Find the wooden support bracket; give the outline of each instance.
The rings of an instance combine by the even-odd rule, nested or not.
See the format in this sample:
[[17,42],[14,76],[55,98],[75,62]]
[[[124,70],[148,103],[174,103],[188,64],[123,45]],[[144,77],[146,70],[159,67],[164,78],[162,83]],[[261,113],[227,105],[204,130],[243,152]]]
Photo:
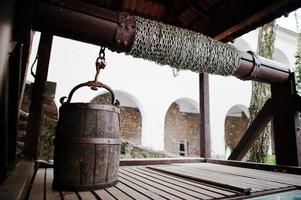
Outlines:
[[273,113],[273,101],[272,99],[268,99],[266,103],[265,103],[263,107],[257,115],[253,122],[246,131],[237,145],[234,149],[231,154],[228,158],[228,160],[242,160],[242,159],[246,154],[248,152],[252,145],[260,134],[267,124],[271,121]]
[[261,132],[270,120],[273,119],[273,130],[275,143],[276,165],[297,166],[301,166],[301,145],[300,122],[300,117],[298,111],[301,112],[301,97],[296,92],[294,74],[291,72],[289,80],[281,84],[271,84],[272,98],[267,101],[253,122],[247,130],[227,160],[241,160],[246,154]]

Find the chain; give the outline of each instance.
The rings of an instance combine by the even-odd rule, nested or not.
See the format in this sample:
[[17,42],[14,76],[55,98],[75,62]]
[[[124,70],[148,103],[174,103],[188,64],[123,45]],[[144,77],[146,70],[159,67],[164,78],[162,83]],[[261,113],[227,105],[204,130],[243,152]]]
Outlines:
[[99,52],[99,57],[103,59],[105,59],[105,47],[101,46]]
[[[105,58],[105,47],[101,46],[100,48],[99,55],[96,60],[95,62],[96,72],[94,80],[95,85],[98,81],[99,74],[101,69],[104,69],[106,65]],[[92,90],[96,90],[99,89],[95,86],[92,86],[91,88]]]
[[128,54],[133,56],[150,60],[162,65],[168,65],[177,70],[190,70],[196,72],[208,72],[214,74],[224,75],[224,76],[233,74],[233,73],[239,65],[240,56],[237,50],[233,46],[216,41],[199,33],[179,28],[139,17],[135,17],[135,38],[131,50]]

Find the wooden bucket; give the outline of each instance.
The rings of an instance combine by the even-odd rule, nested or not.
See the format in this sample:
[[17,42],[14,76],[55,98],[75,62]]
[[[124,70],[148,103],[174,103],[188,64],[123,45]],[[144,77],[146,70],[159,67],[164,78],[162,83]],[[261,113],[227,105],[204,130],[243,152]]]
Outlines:
[[70,103],[74,91],[83,86],[91,86],[91,81],[77,86],[70,92],[67,102],[62,101],[67,97],[61,98],[61,103],[59,119],[56,133],[54,155],[54,172],[53,189],[58,190],[85,191],[99,189],[111,186],[118,182],[118,174],[120,154],[120,145],[121,143],[119,133],[120,129],[119,116],[120,111],[115,101],[113,92],[109,87],[98,82],[100,87],[108,89],[112,96],[112,105],[103,105],[87,103]]

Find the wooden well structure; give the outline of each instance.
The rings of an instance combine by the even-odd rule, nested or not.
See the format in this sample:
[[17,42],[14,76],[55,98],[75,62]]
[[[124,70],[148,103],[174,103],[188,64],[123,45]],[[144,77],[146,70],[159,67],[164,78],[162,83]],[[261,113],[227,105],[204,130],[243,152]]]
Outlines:
[[[285,15],[301,6],[301,2],[297,0],[268,0],[264,1],[228,0],[181,1],[177,0],[164,1],[158,0],[131,1],[111,0],[102,1],[80,0],[47,0],[23,1],[5,0],[0,2],[0,146],[0,199],[22,199],[35,194],[41,194],[46,199],[49,179],[45,178],[43,183],[44,187],[39,193],[35,189],[38,178],[48,174],[50,165],[42,162],[35,162],[39,135],[41,130],[43,92],[47,78],[49,60],[53,36],[55,35],[80,41],[108,47],[119,52],[128,52],[131,48],[135,34],[132,17],[136,15],[174,25],[204,34],[220,41],[227,42],[276,18]],[[184,199],[192,196],[201,199],[206,197],[239,199],[243,196],[255,196],[294,189],[301,186],[300,177],[295,175],[271,174],[275,179],[270,182],[263,177],[269,177],[268,172],[244,179],[243,175],[249,172],[252,174],[260,172],[244,170],[249,168],[272,171],[277,171],[301,175],[301,141],[300,130],[296,113],[301,110],[301,97],[296,93],[294,75],[286,65],[255,56],[251,53],[240,52],[240,63],[233,75],[244,80],[253,80],[271,84],[272,92],[272,98],[268,100],[227,161],[214,160],[210,159],[210,140],[208,96],[208,73],[200,73],[199,77],[200,87],[199,91],[200,97],[201,126],[200,137],[200,159],[121,160],[120,166],[147,165],[170,165],[174,163],[206,163],[204,167],[191,164],[186,168],[193,168],[194,174],[188,174],[176,165],[171,167],[158,166],[150,167],[122,168],[120,172],[122,182],[114,188],[90,193],[74,194],[77,196],[94,195],[88,198],[110,195],[120,196],[120,200],[126,198],[117,192],[122,190],[128,199],[130,194],[137,194],[136,198],[141,198],[143,193],[158,199],[165,195],[165,198],[175,199],[173,195]],[[9,176],[8,172],[15,164],[17,123],[20,105],[23,95],[30,51],[34,31],[42,32],[39,47],[39,56],[30,110],[24,155],[24,159],[17,164]],[[273,119],[277,166],[271,166],[239,162],[247,152],[266,124]],[[237,177],[229,182],[223,182],[216,176],[204,178],[206,167],[213,168],[223,177],[227,180],[226,174],[232,172],[230,166],[239,167],[240,171],[233,175]],[[150,177],[176,185],[185,185],[186,189],[182,189],[168,186],[167,191],[157,191],[156,187],[147,181]],[[206,186],[194,185],[203,183],[208,187],[219,188],[217,194],[213,194],[211,190],[198,194],[191,192]],[[53,194],[60,198],[69,198],[62,193]],[[262,181],[252,186],[253,179]],[[238,184],[241,180],[245,183],[244,188]],[[228,166],[220,169],[220,164]],[[173,193],[178,190],[181,194]]]

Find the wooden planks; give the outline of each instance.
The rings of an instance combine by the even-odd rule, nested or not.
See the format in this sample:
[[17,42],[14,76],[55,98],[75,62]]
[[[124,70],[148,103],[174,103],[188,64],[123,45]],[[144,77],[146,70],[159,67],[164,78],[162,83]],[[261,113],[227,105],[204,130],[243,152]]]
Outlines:
[[228,181],[229,182],[233,181],[234,182],[243,185],[249,185],[249,186],[252,190],[253,191],[261,191],[287,187],[292,186],[287,184],[274,182],[266,179],[258,179],[253,177],[245,176],[242,172],[240,176],[234,171],[227,173],[221,170],[222,171],[217,170],[213,170],[206,168],[200,168],[197,166],[185,166],[185,168],[189,169],[189,170],[197,172],[201,174],[204,173],[213,174]]
[[146,174],[151,177],[156,179],[163,180],[170,183],[189,189],[193,191],[196,191],[211,197],[218,198],[229,196],[235,196],[237,193],[229,191],[215,187],[203,184],[197,183],[191,180],[187,180],[168,174],[149,169],[145,167],[140,167],[135,169],[139,171],[142,173]]
[[140,181],[151,186],[152,187],[159,189],[169,194],[178,198],[179,199],[188,199],[192,200],[199,199],[202,197],[198,197],[195,193],[189,192],[189,190],[185,190],[185,189],[171,184],[163,181],[157,180],[139,173],[135,173],[135,172],[128,169],[124,170],[122,168],[121,172]]
[[34,162],[23,160],[21,160],[16,166],[14,170],[10,175],[0,186],[0,199],[3,200],[21,199],[25,199],[25,197],[30,186],[30,183],[34,174]]
[[217,181],[219,185],[220,183],[227,184],[237,187],[238,186],[242,188],[249,186],[251,190],[250,192],[260,192],[272,190],[277,190],[287,188],[296,187],[300,187],[301,179],[300,175],[294,175],[276,172],[270,172],[259,170],[249,169],[229,166],[212,164],[208,163],[196,164],[189,164],[183,165],[179,164],[171,166],[155,166],[149,168],[160,170],[174,174],[185,176],[193,176],[197,179],[205,181],[211,180],[212,181]]
[[169,199],[175,200],[188,199],[192,200],[201,199],[215,199],[238,196],[238,193],[206,184],[192,181],[179,177],[149,169],[145,167],[121,167],[119,174],[119,183],[112,187],[100,190],[97,190],[89,192],[76,192],[54,191],[51,189],[53,177],[53,169],[49,168],[42,168],[38,170],[36,178],[33,185],[33,188],[30,194],[31,199],[48,199],[52,200],[61,199],[119,199],[126,200],[137,199],[145,200],[154,199],[158,200]]
[[56,191],[53,191],[52,189],[53,173],[53,169],[48,168],[44,169],[46,170],[46,189],[45,187],[46,191],[46,199],[49,200],[53,200],[60,199],[60,193]]
[[[244,184],[238,183],[232,180],[228,180],[224,179],[225,177],[222,178],[217,176],[213,173],[200,173],[190,168],[186,168],[179,166],[167,165],[165,166],[148,166],[149,168],[161,171],[183,177],[203,182],[217,186],[222,187],[236,191],[242,193],[247,193],[251,192],[252,188],[248,184]],[[258,190],[258,188],[253,187],[253,190]]]
[[46,169],[40,169],[36,172],[36,176],[34,181],[33,184],[29,198],[31,200],[45,200],[46,198],[44,189],[44,185],[45,179]]
[[145,200],[149,200],[150,198],[140,193],[134,189],[131,188],[125,184],[121,182],[119,182],[116,186],[116,188],[125,193],[130,194],[130,196],[134,198],[134,199]]
[[228,174],[233,174],[238,176],[255,178],[256,179],[269,181],[275,183],[279,183],[283,186],[285,187],[286,186],[293,185],[301,187],[301,176],[299,175],[288,174],[279,172],[264,171],[262,170],[243,168],[230,166],[222,165],[208,163],[204,163],[201,165],[189,164],[189,166],[194,166],[198,168],[216,172],[222,172]]
[[119,183],[112,187],[94,191],[76,192],[54,191],[51,188],[53,177],[53,169],[49,168],[40,168],[37,172],[29,199],[36,199],[59,200],[104,199],[113,200],[117,199],[126,200],[138,199],[145,200],[154,199],[158,200],[169,199],[175,200],[188,199],[192,200],[201,199],[209,200],[210,199],[220,199],[237,198],[243,196],[258,194],[263,194],[267,192],[274,192],[282,190],[290,190],[296,188],[301,181],[300,176],[287,174],[235,167],[206,163],[189,163],[187,164],[181,164],[149,166],[128,166],[119,168]]
[[136,169],[130,169],[132,170],[127,169],[128,171],[136,174],[140,176],[140,177],[149,178],[150,180],[154,180],[154,182],[158,183],[165,186],[170,187],[179,191],[198,198],[205,199],[212,199],[212,197],[217,198],[225,197],[225,196],[217,194],[216,194],[212,192],[211,193],[199,187],[192,186],[183,182],[176,180],[174,180],[168,177],[164,177],[160,175],[152,173],[154,172],[152,171],[147,171],[140,169],[134,168]]
[[157,170],[201,181],[222,186],[223,184],[225,188],[230,187],[235,190],[246,192],[260,192],[272,190],[276,190],[285,188],[289,188],[293,186],[300,186],[301,181],[301,177],[297,175],[293,175],[275,172],[270,172],[258,170],[235,167],[205,163],[200,164],[194,163],[189,164],[180,164],[160,166],[148,166],[148,168]]

